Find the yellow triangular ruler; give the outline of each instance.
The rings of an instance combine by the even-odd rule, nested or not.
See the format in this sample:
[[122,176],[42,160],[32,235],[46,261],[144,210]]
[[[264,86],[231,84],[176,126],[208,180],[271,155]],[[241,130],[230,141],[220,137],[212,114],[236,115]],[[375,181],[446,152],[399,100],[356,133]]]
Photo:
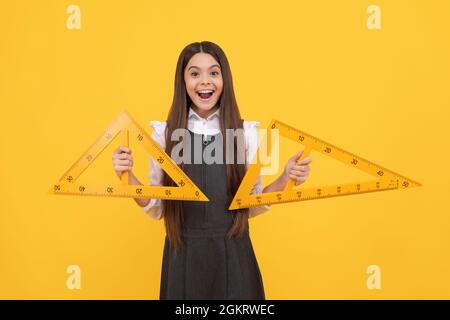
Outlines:
[[398,174],[374,163],[301,131],[276,120],[272,120],[267,128],[266,133],[257,149],[258,151],[263,142],[267,147],[267,153],[270,158],[271,151],[271,130],[278,130],[279,137],[285,137],[301,144],[305,147],[303,152],[297,162],[308,156],[311,151],[314,150],[348,165],[363,171],[380,179],[374,181],[340,184],[308,188],[294,188],[294,181],[290,179],[284,190],[279,192],[271,192],[259,194],[250,194],[259,175],[262,166],[258,152],[255,155],[256,159],[255,163],[251,163],[229,207],[229,210],[252,207],[262,205],[318,199],[330,197],[407,188],[421,186],[421,184]]
[[[79,195],[102,196],[144,198],[152,198],[174,200],[203,201],[210,201],[183,171],[147,133],[131,117],[125,110],[117,116],[102,134],[74,164],[70,168],[49,191],[52,194],[67,195]],[[133,139],[147,151],[158,163],[162,169],[170,176],[177,186],[140,186],[128,184],[128,172],[124,172],[121,177],[121,183],[114,185],[90,185],[76,183],[78,178],[95,160],[98,155],[119,135],[121,136],[123,145],[129,146],[129,138]]]

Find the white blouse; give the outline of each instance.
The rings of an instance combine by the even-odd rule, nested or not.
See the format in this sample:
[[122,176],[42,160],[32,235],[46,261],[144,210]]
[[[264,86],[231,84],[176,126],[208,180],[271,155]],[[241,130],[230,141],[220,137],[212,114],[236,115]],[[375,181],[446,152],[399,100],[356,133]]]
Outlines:
[[[188,129],[198,134],[202,134],[205,140],[207,135],[213,135],[220,132],[220,108],[205,119],[201,117],[190,107],[188,117]],[[246,150],[246,164],[250,163],[256,153],[258,144],[258,127],[260,123],[256,121],[243,121]],[[155,141],[165,150],[165,134],[166,122],[155,121],[151,121],[150,125],[153,129],[151,137]],[[157,162],[150,156],[150,171],[149,175],[150,181],[150,185],[161,186],[163,181],[163,171]],[[161,218],[162,209],[161,204],[161,199],[151,199],[147,205],[143,209],[150,217],[156,220]],[[262,213],[270,209],[271,205],[263,205],[250,208],[249,213],[250,218]],[[260,173],[252,190],[251,194],[262,194],[262,181]]]

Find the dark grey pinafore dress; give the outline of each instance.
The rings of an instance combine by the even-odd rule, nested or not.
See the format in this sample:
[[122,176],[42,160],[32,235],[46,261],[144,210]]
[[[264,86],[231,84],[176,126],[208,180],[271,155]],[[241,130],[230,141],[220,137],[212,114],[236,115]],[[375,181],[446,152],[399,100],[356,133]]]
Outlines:
[[[166,234],[163,255],[160,292],[160,299],[265,299],[262,277],[259,268],[248,231],[243,236],[227,239],[226,234],[233,222],[233,214],[228,209],[231,200],[227,194],[227,188],[225,164],[206,164],[201,156],[201,164],[195,164],[192,158],[191,164],[184,164],[184,171],[209,199],[210,202],[183,201],[183,217],[184,221],[182,236],[185,244],[175,257],[172,251]],[[211,136],[203,142],[203,135],[191,132],[192,156],[194,148],[194,139],[198,139],[195,143],[202,144],[202,150],[214,140],[216,136]]]

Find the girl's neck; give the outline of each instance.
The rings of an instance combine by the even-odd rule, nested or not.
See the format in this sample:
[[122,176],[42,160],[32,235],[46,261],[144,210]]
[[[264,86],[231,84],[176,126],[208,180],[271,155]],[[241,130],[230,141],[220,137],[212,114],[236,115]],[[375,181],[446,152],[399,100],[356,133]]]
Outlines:
[[191,107],[199,116],[205,119],[206,119],[212,114],[219,108],[219,105],[214,106],[214,107],[209,110],[203,110],[199,108],[193,104],[192,103]]

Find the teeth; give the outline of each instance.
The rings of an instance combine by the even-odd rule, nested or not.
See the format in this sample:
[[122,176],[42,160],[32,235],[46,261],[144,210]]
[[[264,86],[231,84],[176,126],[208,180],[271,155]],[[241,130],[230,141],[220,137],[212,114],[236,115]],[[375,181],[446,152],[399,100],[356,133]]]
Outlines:
[[215,91],[212,90],[200,90],[196,92],[200,93],[211,93]]

